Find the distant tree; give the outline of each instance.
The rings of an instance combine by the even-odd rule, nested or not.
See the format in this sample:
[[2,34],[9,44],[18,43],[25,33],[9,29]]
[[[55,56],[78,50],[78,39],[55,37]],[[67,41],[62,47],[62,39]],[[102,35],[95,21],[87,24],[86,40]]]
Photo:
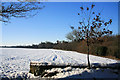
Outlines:
[[[20,18],[23,17],[30,17],[36,15],[37,11],[38,10],[43,8],[44,6],[41,5],[40,2],[2,2],[2,4],[0,4],[1,7],[2,5],[2,8],[0,10],[0,21],[5,22],[6,23],[7,21],[8,23],[11,18],[12,17]],[[21,0],[17,0],[19,1]]]
[[66,36],[67,39],[71,41],[77,41],[81,40],[81,34],[79,34],[77,29],[72,30],[74,31],[68,33]]
[[63,40],[62,43],[66,43],[65,44],[69,42]]
[[33,49],[34,48],[38,48],[38,45],[32,44]]
[[[108,28],[111,23],[112,23],[112,19],[111,19],[108,21],[103,20],[101,17],[101,12],[95,13],[93,10],[93,8],[96,6],[93,4],[89,7],[80,7],[80,11],[81,10],[79,14],[78,12],[78,17],[79,15],[81,20],[79,21],[80,27],[78,27],[78,33],[82,35],[79,36],[84,39],[86,41],[88,49],[87,60],[88,58],[88,67],[91,68],[90,64],[89,55],[89,47],[91,43],[93,43],[101,41],[101,37],[107,35],[112,34],[112,30],[111,32]],[[74,27],[70,27],[74,30],[73,31],[75,30]]]
[[57,44],[61,44],[61,41],[57,40],[56,43]]

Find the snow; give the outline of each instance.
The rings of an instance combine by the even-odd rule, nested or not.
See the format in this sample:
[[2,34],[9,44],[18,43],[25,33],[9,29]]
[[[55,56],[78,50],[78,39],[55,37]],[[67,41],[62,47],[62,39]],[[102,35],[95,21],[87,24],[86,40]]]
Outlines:
[[[14,76],[14,78],[18,77],[19,76],[28,76],[30,78],[35,78],[35,76],[33,74],[29,73],[30,67],[30,63],[31,61],[34,62],[48,63],[53,64],[65,64],[65,65],[69,64],[73,65],[86,64],[87,66],[87,55],[85,54],[72,51],[67,51],[51,49],[33,49],[17,48],[0,48],[0,77],[6,77],[6,76],[10,78]],[[90,55],[90,61],[92,64],[96,64],[97,63],[105,65],[105,64],[118,63],[119,61],[111,59],[101,57]],[[74,74],[72,73],[78,74],[82,73],[81,69],[67,68],[70,70],[64,69],[64,70],[68,72],[66,73],[62,73],[56,74],[60,76],[64,75],[65,78],[65,75],[69,76]],[[69,73],[68,71],[72,70],[71,69],[73,70]],[[63,71],[60,69],[59,69],[59,70]],[[88,69],[87,71],[89,71]],[[95,75],[97,75],[96,73]]]
[[[80,68],[74,68],[68,67],[63,69],[59,68],[55,68],[47,70],[45,70],[45,72],[50,73],[57,71],[58,73],[55,75],[51,77],[53,78],[74,78],[72,77],[79,78],[118,78],[118,75],[114,73],[114,71],[110,69],[99,69],[101,68],[94,69]],[[45,78],[44,75],[43,77]],[[118,73],[118,70],[117,71]]]

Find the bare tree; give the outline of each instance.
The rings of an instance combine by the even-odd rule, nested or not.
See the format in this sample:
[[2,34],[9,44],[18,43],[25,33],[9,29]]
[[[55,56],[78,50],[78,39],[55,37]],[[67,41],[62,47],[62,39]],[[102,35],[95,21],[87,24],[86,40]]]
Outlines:
[[[108,28],[111,23],[112,23],[112,19],[111,19],[108,21],[103,20],[101,17],[101,12],[95,13],[93,10],[93,8],[96,6],[93,4],[89,7],[80,7],[80,11],[81,10],[79,14],[78,12],[78,16],[80,16],[80,20],[81,19],[79,23],[80,25],[81,26],[77,28],[79,29],[78,33],[83,35],[80,37],[82,38],[86,41],[88,49],[87,59],[88,61],[88,67],[91,68],[90,64],[89,55],[89,47],[91,43],[93,43],[101,41],[101,37],[107,35],[112,34],[112,30],[111,32]],[[74,27],[71,28],[74,30]]]
[[12,18],[11,17],[21,18],[19,17],[30,17],[36,15],[40,8],[41,10],[44,6],[40,4],[42,3],[38,2],[2,2],[1,7],[3,8],[1,9],[0,10],[0,21],[5,22],[10,22],[8,21]]
[[80,41],[81,39],[81,34],[79,34],[77,29],[72,30],[74,31],[68,33],[66,36],[67,39],[71,41]]

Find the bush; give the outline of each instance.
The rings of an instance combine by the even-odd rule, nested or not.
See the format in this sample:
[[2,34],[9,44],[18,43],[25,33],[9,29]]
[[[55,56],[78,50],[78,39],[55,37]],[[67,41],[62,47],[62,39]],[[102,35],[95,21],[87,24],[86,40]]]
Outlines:
[[102,56],[106,56],[107,48],[108,47],[103,46],[99,46],[101,47],[98,47],[95,49],[95,53],[98,55]]
[[115,57],[120,59],[120,53],[115,53],[114,55]]
[[115,57],[120,59],[120,50],[117,46],[117,49],[114,54]]
[[107,56],[114,56],[115,58],[115,54],[118,53],[118,46],[108,46],[107,49],[108,47],[107,52]]

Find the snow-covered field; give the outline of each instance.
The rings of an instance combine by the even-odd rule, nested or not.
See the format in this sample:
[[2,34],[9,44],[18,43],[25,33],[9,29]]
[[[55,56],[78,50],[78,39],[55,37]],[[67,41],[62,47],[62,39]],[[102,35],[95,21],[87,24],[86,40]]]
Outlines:
[[[23,76],[24,77],[26,75],[28,79],[29,77],[32,78],[36,77],[32,74],[28,73],[30,69],[30,62],[33,61],[46,62],[50,63],[54,63],[59,64],[59,63],[75,65],[80,64],[87,64],[87,55],[85,54],[80,53],[71,51],[67,51],[51,49],[33,49],[17,48],[0,48],[0,77],[6,77],[6,76],[10,78],[11,76],[11,78],[15,77],[14,78],[19,76]],[[109,64],[114,63],[118,63],[119,61],[114,60],[106,58],[99,57],[91,55],[90,56],[90,62],[92,63]],[[76,69],[75,70],[74,68],[73,73],[75,73]],[[80,69],[76,70],[79,71],[79,70]],[[73,74],[71,73],[70,73],[71,75]],[[23,74],[24,72],[24,76]],[[60,75],[59,73],[58,75]],[[111,73],[110,75],[112,75]],[[70,76],[69,74],[68,76]],[[116,74],[115,76],[117,76]],[[65,77],[67,77],[66,75]],[[61,74],[62,76],[62,73]]]

